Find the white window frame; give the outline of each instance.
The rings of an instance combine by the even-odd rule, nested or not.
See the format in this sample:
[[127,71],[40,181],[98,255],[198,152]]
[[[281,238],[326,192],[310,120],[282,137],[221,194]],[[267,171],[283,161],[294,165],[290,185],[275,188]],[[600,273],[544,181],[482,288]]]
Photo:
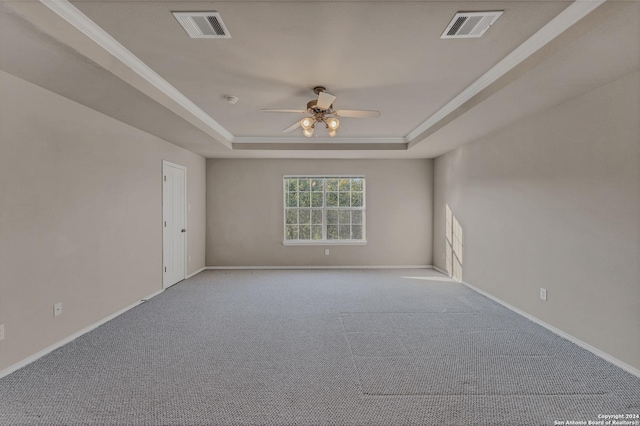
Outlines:
[[[366,176],[359,174],[319,175],[303,174],[297,175],[283,175],[282,182],[283,206],[283,240],[282,244],[286,246],[321,246],[344,245],[367,245],[366,234]],[[287,192],[286,185],[287,178],[306,178],[317,179],[321,178],[325,179],[340,178],[363,178],[363,188],[362,223],[362,240],[328,240],[326,233],[327,222],[326,189],[326,183],[323,188],[323,207],[314,209],[322,209],[323,213],[323,222],[322,224],[323,240],[288,240],[286,237],[286,214],[287,210],[286,201],[286,196]],[[330,207],[331,210],[340,210],[340,207]],[[348,210],[354,210],[350,206]],[[311,206],[309,209],[314,210]]]

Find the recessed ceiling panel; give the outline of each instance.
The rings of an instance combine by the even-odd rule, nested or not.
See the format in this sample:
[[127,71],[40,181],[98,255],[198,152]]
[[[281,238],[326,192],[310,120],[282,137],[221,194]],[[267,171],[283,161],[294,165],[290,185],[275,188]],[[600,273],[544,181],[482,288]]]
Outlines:
[[[296,132],[282,133],[301,117],[294,115],[260,113],[261,109],[305,109],[308,102],[316,97],[311,88],[321,85],[336,97],[333,108],[376,110],[382,112],[378,119],[341,119],[339,138],[401,138],[405,136],[570,4],[566,2],[369,2],[164,2],[76,1],[74,5],[213,118],[236,137],[300,138]],[[452,17],[460,10],[504,10],[504,14],[482,38],[462,40],[439,38]],[[191,39],[174,19],[172,11],[216,10],[222,17],[233,39]],[[226,96],[239,97],[237,104],[228,104]]]

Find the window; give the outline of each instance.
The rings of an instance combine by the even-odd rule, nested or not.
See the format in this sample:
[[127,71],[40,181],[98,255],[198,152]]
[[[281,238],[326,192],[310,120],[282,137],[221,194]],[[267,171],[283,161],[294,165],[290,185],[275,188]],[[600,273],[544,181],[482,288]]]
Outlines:
[[283,180],[284,194],[284,244],[343,244],[347,243],[362,244],[366,241],[365,234],[365,176],[285,176]]

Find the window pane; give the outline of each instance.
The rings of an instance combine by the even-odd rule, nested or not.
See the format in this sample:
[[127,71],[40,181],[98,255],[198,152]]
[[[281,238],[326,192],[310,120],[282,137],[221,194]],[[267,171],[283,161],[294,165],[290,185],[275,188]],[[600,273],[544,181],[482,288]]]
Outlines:
[[310,224],[311,221],[310,216],[310,210],[299,210],[299,224]]
[[314,177],[302,176],[284,178],[284,193],[285,207],[284,216],[285,240],[291,240],[310,241],[363,240],[365,232],[364,226],[365,182],[364,177]]
[[350,211],[348,210],[340,210],[339,213],[339,223],[342,224],[350,224]]
[[332,240],[338,239],[338,225],[328,225],[327,228],[327,239]]
[[351,195],[351,206],[356,207],[362,207],[363,202],[362,204],[363,199],[362,196],[362,192],[352,192]]
[[351,212],[351,220],[353,224],[362,224],[362,211],[360,210],[355,210]]
[[337,207],[338,205],[338,193],[334,192],[327,192],[326,197],[326,206],[329,207]]
[[358,240],[362,240],[363,239],[362,232],[362,225],[352,225],[352,239]]
[[322,225],[313,225],[311,226],[312,234],[312,239],[315,240],[321,240],[322,238]]
[[339,225],[339,238],[342,239],[350,239],[350,226],[348,225]]
[[350,191],[350,179],[346,178],[341,178],[339,181],[339,191],[343,191],[347,192]]
[[338,224],[338,211],[336,210],[327,210],[327,223],[330,224]]
[[299,239],[302,240],[309,240],[310,238],[310,225],[302,225],[300,226],[300,230]]
[[363,179],[361,178],[353,178],[351,181],[351,190],[354,191],[363,191]]
[[329,191],[338,191],[338,179],[327,179],[326,182],[326,190]]
[[291,210],[287,210],[286,215],[286,223],[289,224],[297,224],[298,222],[298,214],[297,210],[289,209]]
[[297,202],[298,204],[298,197],[297,193],[293,192],[294,193],[288,193],[287,195],[287,199],[286,206],[289,207],[298,207]]
[[313,192],[312,195],[312,207],[323,207],[323,194],[320,192]]
[[342,193],[343,192],[339,193],[339,206],[342,207],[349,207],[350,205],[350,195],[348,192]]
[[312,224],[316,224],[321,225],[322,223],[322,211],[320,210],[313,210],[312,213]]
[[299,206],[302,207],[310,207],[311,203],[311,193],[309,192],[300,192],[299,195]]
[[292,240],[298,239],[298,226],[296,225],[287,225],[286,228],[286,239],[288,240]]
[[310,191],[310,179],[306,178],[300,178],[302,179],[298,179],[298,190],[301,192]]

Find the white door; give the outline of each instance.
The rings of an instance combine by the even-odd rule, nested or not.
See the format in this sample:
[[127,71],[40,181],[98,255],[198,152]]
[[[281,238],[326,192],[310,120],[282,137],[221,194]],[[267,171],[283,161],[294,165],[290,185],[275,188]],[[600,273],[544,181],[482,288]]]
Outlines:
[[163,161],[163,282],[164,289],[186,278],[185,260],[186,248],[186,168],[182,166],[165,161]]

